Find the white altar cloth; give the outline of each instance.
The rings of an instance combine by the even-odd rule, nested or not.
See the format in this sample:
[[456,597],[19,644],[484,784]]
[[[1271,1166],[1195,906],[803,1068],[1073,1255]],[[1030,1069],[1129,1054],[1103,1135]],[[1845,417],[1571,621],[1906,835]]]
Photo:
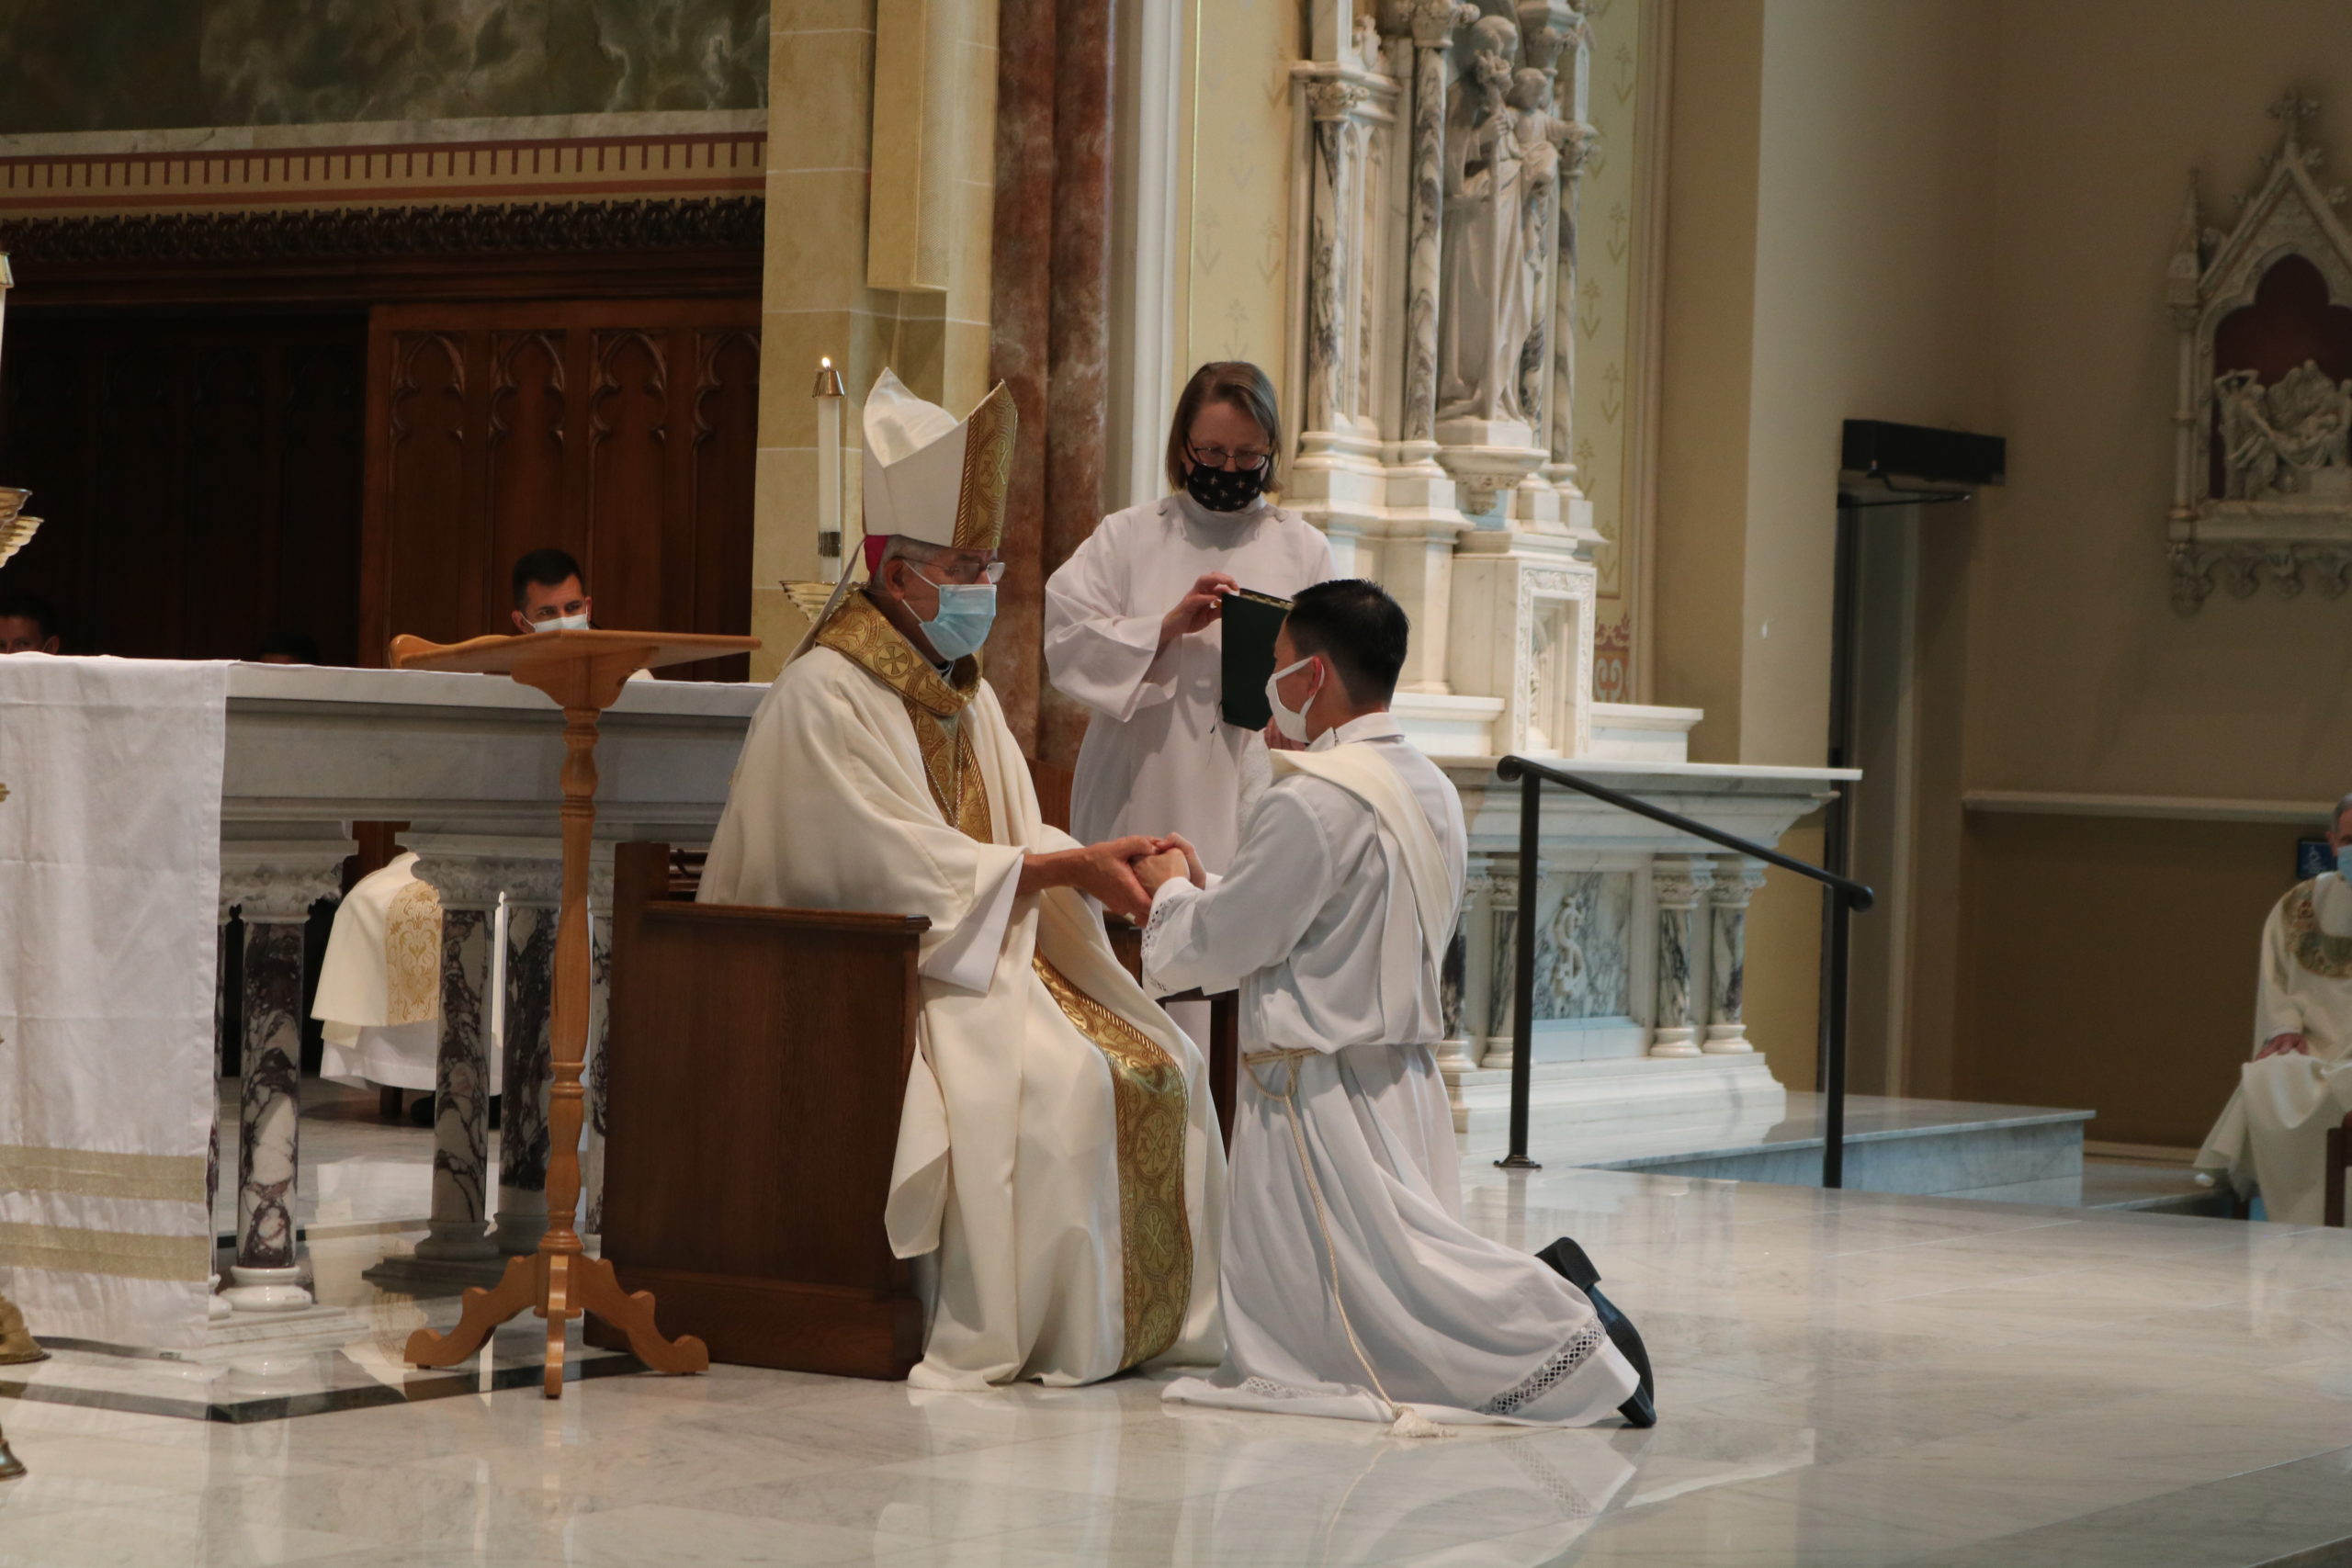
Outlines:
[[0,664],[0,1284],[40,1336],[180,1348],[203,1343],[211,1247],[205,1195],[212,1092],[216,929],[228,665],[20,654]]

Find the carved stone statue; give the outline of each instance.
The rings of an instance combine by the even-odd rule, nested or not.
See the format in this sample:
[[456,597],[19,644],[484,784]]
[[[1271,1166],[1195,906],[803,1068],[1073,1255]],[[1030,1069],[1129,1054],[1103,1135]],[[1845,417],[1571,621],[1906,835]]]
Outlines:
[[1527,166],[1515,114],[1505,97],[1512,85],[1518,29],[1507,17],[1489,16],[1477,19],[1462,39],[1464,63],[1449,96],[1446,125],[1438,400],[1438,417],[1523,422],[1529,418],[1520,388],[1519,360],[1533,326],[1533,276],[1529,268]]
[[2347,456],[2347,432],[2352,432],[2352,380],[2339,385],[2309,359],[2266,389],[2253,369],[2232,370],[2214,381],[2227,500],[2251,501],[2352,491],[2352,457]]
[[1517,70],[1506,100],[1513,112],[1515,132],[1522,164],[1522,252],[1531,310],[1530,327],[1518,358],[1518,403],[1532,422],[1544,407],[1544,382],[1548,374],[1544,312],[1545,286],[1556,246],[1557,186],[1564,151],[1573,137],[1575,127],[1553,114],[1553,78],[1541,69],[1527,65]]

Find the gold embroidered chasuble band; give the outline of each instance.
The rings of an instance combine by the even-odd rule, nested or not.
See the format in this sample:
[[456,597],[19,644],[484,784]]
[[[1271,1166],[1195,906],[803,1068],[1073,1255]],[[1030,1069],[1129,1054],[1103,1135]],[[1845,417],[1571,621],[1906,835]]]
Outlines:
[[2314,902],[2315,882],[2305,882],[2290,890],[2282,900],[2286,930],[2295,956],[2301,968],[2321,978],[2342,979],[2352,976],[2352,938],[2330,935],[2320,928]]
[[[1035,973],[1072,1026],[1102,1053],[1110,1069],[1116,1126],[1124,1308],[1123,1367],[1134,1367],[1164,1352],[1177,1340],[1192,1292],[1193,1256],[1184,1193],[1184,1156],[1188,1122],[1187,1093],[1179,1064],[1132,1023],[1080,989],[1038,951],[1033,962]],[[852,660],[900,695],[915,732],[932,794],[944,818],[966,835],[982,842],[993,841],[990,807],[968,728],[957,720],[979,686],[979,667],[975,657],[958,660],[945,679],[918,653],[863,594],[853,595],[826,623],[816,641]]]

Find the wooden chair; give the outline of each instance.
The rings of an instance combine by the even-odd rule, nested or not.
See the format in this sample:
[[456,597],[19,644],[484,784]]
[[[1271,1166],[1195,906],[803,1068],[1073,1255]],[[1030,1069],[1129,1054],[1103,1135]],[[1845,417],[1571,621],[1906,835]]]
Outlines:
[[[717,1361],[842,1375],[899,1379],[922,1357],[924,1316],[907,1263],[891,1256],[883,1223],[905,1085],[915,1046],[922,918],[694,904],[698,866],[674,861],[665,844],[621,844],[616,858],[604,1252],[626,1289],[656,1292],[664,1330],[700,1337]],[[624,1348],[598,1319],[589,1319],[591,1343]]]

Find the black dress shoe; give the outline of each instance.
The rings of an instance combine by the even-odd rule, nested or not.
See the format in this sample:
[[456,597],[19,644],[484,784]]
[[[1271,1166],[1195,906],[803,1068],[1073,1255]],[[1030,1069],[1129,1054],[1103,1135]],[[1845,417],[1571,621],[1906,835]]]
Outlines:
[[409,1120],[413,1126],[420,1128],[432,1128],[435,1123],[435,1100],[434,1096],[428,1093],[420,1097],[409,1109]]
[[1619,1413],[1630,1427],[1647,1428],[1657,1424],[1652,1368],[1641,1337],[1632,1322],[1598,1288],[1599,1273],[1583,1248],[1571,1238],[1561,1237],[1535,1255],[1588,1296],[1614,1346],[1638,1373],[1637,1392],[1619,1406]]

